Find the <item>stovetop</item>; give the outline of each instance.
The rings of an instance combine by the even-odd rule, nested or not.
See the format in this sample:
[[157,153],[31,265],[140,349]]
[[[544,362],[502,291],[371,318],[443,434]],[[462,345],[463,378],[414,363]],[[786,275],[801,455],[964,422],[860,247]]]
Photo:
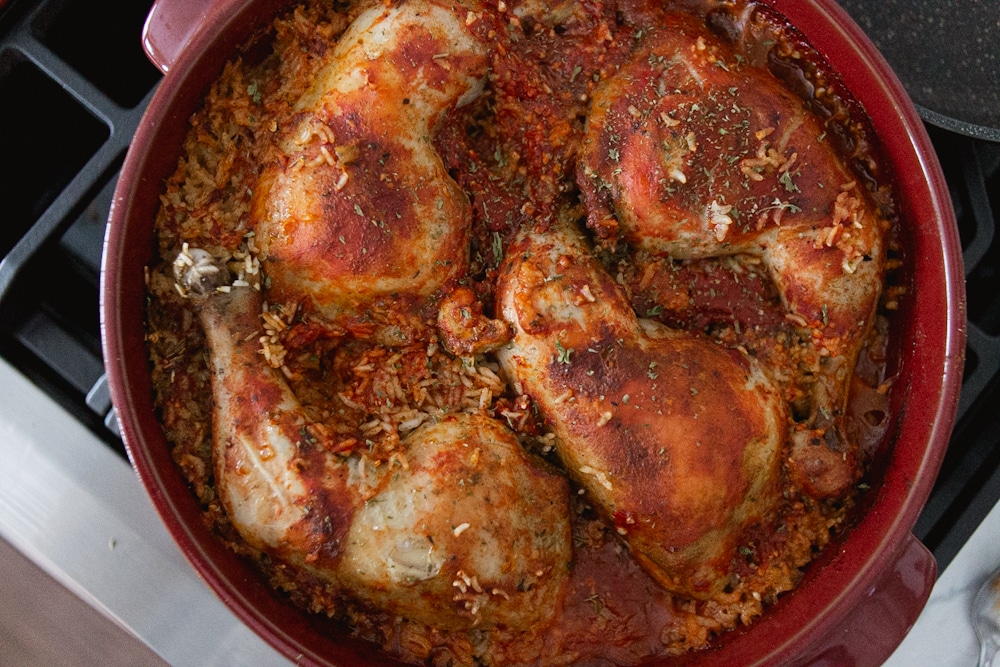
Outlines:
[[117,173],[148,98],[160,74],[144,57],[138,38],[150,3],[52,1],[43,3],[13,2],[0,18],[0,151],[5,167],[0,183],[0,257],[0,354],[102,438],[112,448],[125,455],[118,436],[104,426],[111,404],[104,386],[99,331],[98,288],[103,237]]
[[[104,377],[100,344],[98,290],[102,243],[117,174],[144,109],[159,79],[159,73],[143,56],[138,38],[150,1],[18,0],[6,5],[0,0],[0,158],[3,162],[0,197],[0,371],[25,382],[23,393],[39,392],[69,415],[75,438],[99,443],[119,461],[126,461]],[[995,211],[1000,211],[1000,145],[927,126],[949,184],[961,236],[968,287],[967,359],[958,421],[936,485],[913,531],[945,569],[1000,499],[1000,390],[1000,240],[997,236]],[[19,396],[0,401],[0,436],[12,411],[20,412]],[[0,495],[0,520],[5,501]]]

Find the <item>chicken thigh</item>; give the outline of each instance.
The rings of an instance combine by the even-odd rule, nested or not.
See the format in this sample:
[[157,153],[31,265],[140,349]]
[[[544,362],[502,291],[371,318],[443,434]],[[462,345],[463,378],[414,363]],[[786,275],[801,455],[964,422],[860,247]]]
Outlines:
[[219,497],[234,527],[250,546],[308,570],[379,610],[447,629],[501,626],[525,629],[551,618],[566,587],[572,557],[566,480],[528,460],[512,431],[489,417],[460,413],[426,423],[400,442],[406,463],[365,467],[362,456],[334,453],[310,437],[309,420],[283,378],[259,355],[261,293],[249,287],[228,287],[227,269],[197,248],[181,254],[176,264],[179,284],[191,295],[207,337],[212,374],[214,474]]
[[253,190],[252,215],[271,288],[271,302],[296,302],[330,320],[365,307],[378,297],[404,294],[427,297],[463,274],[467,267],[471,210],[467,197],[449,176],[430,140],[444,114],[473,100],[482,91],[488,63],[487,47],[474,36],[469,24],[470,8],[450,1],[412,0],[402,3],[378,5],[360,14],[330,53],[328,63],[295,106],[299,120],[280,139],[272,161],[265,166]]
[[801,480],[817,495],[839,495],[853,480],[853,446],[845,441],[838,419],[844,412],[851,372],[873,322],[884,274],[884,234],[888,224],[856,177],[849,173],[825,136],[826,128],[766,70],[748,65],[728,44],[707,29],[703,21],[690,15],[669,15],[655,31],[648,31],[616,74],[602,81],[594,92],[577,176],[588,211],[588,224],[602,240],[622,240],[647,256],[685,260],[742,254],[758,256],[768,268],[792,324],[800,329],[822,361],[812,392],[811,414],[795,437],[803,459],[819,445],[831,450],[825,465],[845,467],[843,471],[827,471],[826,479]]
[[702,599],[717,595],[726,587],[745,529],[767,521],[780,496],[781,455],[787,429],[783,401],[753,359],[710,340],[637,318],[623,292],[592,256],[572,219],[564,219],[552,229],[522,233],[509,250],[497,287],[498,308],[516,332],[512,343],[498,352],[502,365],[518,391],[531,397],[557,436],[556,449],[566,469],[629,545],[637,560],[667,589]]

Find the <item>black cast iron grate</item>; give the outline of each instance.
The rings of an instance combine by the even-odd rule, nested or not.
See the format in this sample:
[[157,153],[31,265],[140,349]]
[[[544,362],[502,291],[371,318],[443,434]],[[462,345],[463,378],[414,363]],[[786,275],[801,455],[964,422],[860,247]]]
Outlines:
[[[5,165],[0,194],[0,355],[78,418],[111,447],[124,456],[104,378],[99,335],[98,288],[102,243],[119,166],[159,76],[143,55],[137,37],[151,1],[17,0],[0,10],[0,151]],[[1000,145],[979,141],[931,127],[930,131],[945,171],[960,226],[968,283],[968,357],[958,423],[934,491],[914,530],[944,568],[1000,497],[1000,412],[990,407],[1000,405],[1000,240],[997,236],[995,211],[1000,211]]]
[[141,51],[138,36],[151,3],[128,0],[95,3],[84,0],[15,1],[0,9],[0,152],[5,170],[0,182],[0,340],[0,354],[124,456],[124,449],[117,433],[103,374],[99,329],[98,288],[103,237],[117,173],[153,88],[160,76]]
[[930,133],[947,179],[958,223],[963,249],[968,299],[967,354],[958,421],[934,489],[914,529],[915,535],[931,549],[943,570],[986,515],[1000,499],[1000,411],[995,410],[1000,403],[1000,238],[997,233],[997,215],[1000,211],[1000,144],[979,141],[931,127]]

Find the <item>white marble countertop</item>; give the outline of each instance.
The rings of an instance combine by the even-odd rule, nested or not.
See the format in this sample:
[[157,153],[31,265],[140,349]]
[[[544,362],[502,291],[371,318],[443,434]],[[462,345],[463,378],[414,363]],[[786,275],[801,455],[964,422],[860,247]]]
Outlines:
[[165,528],[132,468],[76,420],[0,358],[0,535],[54,578],[106,616],[125,628],[171,665],[207,667],[283,667],[291,664],[245,626],[213,593],[191,567]]
[[992,571],[1000,566],[1000,505],[996,505],[950,564],[938,578],[926,607],[903,642],[885,664],[886,667],[912,667],[916,666],[953,667],[975,665],[979,654],[979,644],[972,625],[971,606],[974,595]]

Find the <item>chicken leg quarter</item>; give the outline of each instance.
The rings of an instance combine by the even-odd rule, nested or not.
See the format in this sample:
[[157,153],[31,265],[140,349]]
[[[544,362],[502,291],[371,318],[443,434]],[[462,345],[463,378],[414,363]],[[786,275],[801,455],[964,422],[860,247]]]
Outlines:
[[378,609],[444,628],[486,627],[497,624],[525,629],[551,618],[565,589],[572,554],[568,517],[568,489],[564,479],[529,462],[512,432],[495,420],[473,414],[454,414],[419,427],[401,442],[407,465],[365,466],[358,455],[345,456],[327,450],[309,437],[308,421],[301,406],[281,376],[265,362],[257,347],[261,294],[250,287],[215,288],[226,283],[226,271],[203,251],[193,249],[178,261],[178,281],[192,296],[207,338],[212,371],[214,475],[220,499],[234,527],[251,546],[310,571]]
[[232,525],[250,546],[310,573],[377,610],[444,629],[502,626],[527,630],[551,618],[565,589],[571,555],[567,481],[528,460],[511,430],[482,414],[456,413],[430,419],[399,441],[400,461],[368,466],[362,454],[333,451],[310,435],[310,420],[282,375],[259,354],[263,303],[293,301],[335,325],[338,318],[363,315],[366,303],[402,293],[430,303],[447,284],[468,269],[469,204],[431,147],[430,136],[443,114],[477,95],[487,65],[486,49],[467,28],[468,8],[456,3],[412,0],[372,8],[359,16],[330,53],[330,62],[298,103],[299,121],[283,139],[255,188],[253,210],[267,277],[266,294],[252,287],[231,285],[226,267],[202,250],[184,250],[175,263],[176,282],[192,299],[208,342],[213,398],[213,459],[216,489]]
[[513,342],[499,352],[502,365],[518,389],[532,398],[557,435],[557,451],[568,472],[624,538],[638,561],[668,590],[708,599],[724,590],[745,529],[767,521],[780,496],[780,465],[786,427],[783,401],[758,366],[743,354],[690,334],[670,330],[649,320],[637,319],[621,289],[593,257],[571,219],[564,219],[550,230],[523,233],[507,253],[508,259],[498,283],[498,305],[516,332]]

